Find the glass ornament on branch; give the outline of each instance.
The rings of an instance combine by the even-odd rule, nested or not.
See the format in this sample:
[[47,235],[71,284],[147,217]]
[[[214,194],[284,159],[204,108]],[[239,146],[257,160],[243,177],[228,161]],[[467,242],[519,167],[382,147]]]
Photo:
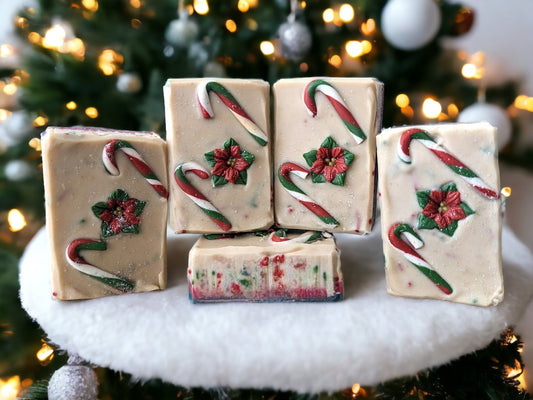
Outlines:
[[301,61],[308,53],[312,45],[312,35],[308,26],[303,23],[296,20],[296,13],[299,6],[297,0],[290,0],[290,6],[291,10],[286,22],[281,25],[278,30],[279,41],[281,45],[281,50],[282,56],[296,62]]
[[189,9],[184,6],[184,0],[179,0],[178,11],[178,18],[171,21],[167,27],[165,34],[165,38],[167,42],[176,47],[189,47],[196,39],[199,32],[199,28],[196,22],[189,18]]

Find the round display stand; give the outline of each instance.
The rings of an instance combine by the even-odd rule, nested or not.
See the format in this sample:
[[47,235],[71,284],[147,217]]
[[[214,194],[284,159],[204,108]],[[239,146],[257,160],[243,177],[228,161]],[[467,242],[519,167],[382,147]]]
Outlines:
[[445,363],[462,355],[482,348],[500,335],[504,329],[518,322],[533,294],[533,256],[508,228],[503,229],[503,264],[505,284],[505,299],[500,305],[486,308],[433,300],[400,298],[387,295],[379,226],[370,236],[337,235],[345,283],[344,301],[331,303],[247,303],[193,304],[189,301],[186,275],[188,251],[198,236],[168,234],[168,288],[162,291],[109,297],[90,300],[63,302],[52,299],[51,293],[48,243],[44,227],[27,246],[20,264],[21,301],[24,308],[42,327],[51,341],[72,354],[77,354],[91,363],[128,373],[141,380],[156,378],[181,386],[198,387],[267,388],[311,393],[342,390],[357,382],[363,385],[372,385]]

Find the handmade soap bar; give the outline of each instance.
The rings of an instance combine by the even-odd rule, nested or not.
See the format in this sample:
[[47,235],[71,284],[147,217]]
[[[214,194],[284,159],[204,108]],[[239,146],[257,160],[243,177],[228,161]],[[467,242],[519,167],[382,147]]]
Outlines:
[[499,304],[503,297],[500,233],[501,229],[501,209],[499,193],[499,177],[496,129],[487,123],[449,124],[385,129],[377,138],[379,173],[379,191],[387,284],[389,293],[400,296],[430,298],[483,306]]
[[373,225],[375,182],[375,137],[381,126],[383,86],[379,81],[369,78],[299,78],[279,80],[273,88],[275,102],[274,167],[277,176],[275,180],[275,207],[276,223],[282,227],[365,234],[369,233]]
[[339,254],[332,235],[320,232],[288,233],[277,231],[261,236],[256,233],[241,234],[234,237],[215,235],[208,235],[201,237],[190,251],[189,258],[188,278],[191,298],[192,302],[239,301],[326,301],[341,300],[343,291],[343,285]]
[[269,123],[269,83],[259,80],[219,79],[169,79],[164,88],[167,137],[169,149],[169,166],[171,199],[170,206],[170,226],[177,232],[193,232],[200,233],[249,231],[268,228],[273,222],[271,179]]
[[148,132],[136,132],[109,130],[94,128],[68,128],[50,127],[42,135],[42,147],[47,229],[50,246],[53,296],[61,300],[84,299],[124,293],[152,291],[164,288],[166,283],[166,239],[167,199],[166,144],[158,135]]

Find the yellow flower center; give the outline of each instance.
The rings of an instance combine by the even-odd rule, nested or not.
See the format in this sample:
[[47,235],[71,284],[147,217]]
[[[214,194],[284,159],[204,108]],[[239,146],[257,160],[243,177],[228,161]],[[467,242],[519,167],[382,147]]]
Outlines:
[[234,167],[236,163],[236,162],[235,158],[231,157],[226,161],[226,164],[230,167]]
[[330,158],[325,158],[324,161],[327,165],[331,167],[335,166],[336,160],[336,158],[334,157]]
[[438,211],[439,213],[443,213],[447,211],[448,209],[448,207],[446,203],[445,202],[441,202],[439,205]]
[[123,211],[122,207],[118,206],[117,206],[113,212],[114,215],[117,216],[118,216],[122,215]]

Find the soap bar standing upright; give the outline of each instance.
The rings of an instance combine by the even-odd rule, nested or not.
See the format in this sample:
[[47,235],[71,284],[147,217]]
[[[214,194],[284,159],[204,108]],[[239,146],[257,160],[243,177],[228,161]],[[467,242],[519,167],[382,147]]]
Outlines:
[[269,83],[259,80],[219,79],[169,79],[164,88],[167,137],[169,152],[169,166],[171,199],[170,208],[170,226],[178,233],[185,232],[198,233],[250,231],[270,227],[273,221],[270,155],[269,112]]
[[331,234],[320,232],[287,232],[281,230],[261,235],[257,233],[239,234],[234,237],[226,235],[205,235],[198,240],[189,253],[188,277],[191,301],[196,302],[249,301],[259,302],[276,301],[333,301],[342,299],[343,285],[339,251]]
[[166,284],[166,231],[168,191],[166,165],[166,144],[158,135],[148,132],[121,131],[96,128],[69,128],[49,127],[42,135],[43,166],[47,229],[50,246],[53,297],[62,300],[86,299],[131,292],[142,292],[163,289]]
[[379,173],[379,193],[387,285],[389,293],[400,296],[438,299],[482,306],[499,304],[503,297],[503,286],[501,264],[501,207],[499,193],[499,177],[496,129],[487,123],[449,124],[391,128],[383,131],[378,137],[377,142]]
[[373,223],[375,180],[375,137],[381,126],[383,85],[373,78],[298,78],[280,80],[273,87],[275,103],[275,131],[274,170],[277,175],[275,179],[275,207],[276,223],[282,227],[362,234],[370,233]]

